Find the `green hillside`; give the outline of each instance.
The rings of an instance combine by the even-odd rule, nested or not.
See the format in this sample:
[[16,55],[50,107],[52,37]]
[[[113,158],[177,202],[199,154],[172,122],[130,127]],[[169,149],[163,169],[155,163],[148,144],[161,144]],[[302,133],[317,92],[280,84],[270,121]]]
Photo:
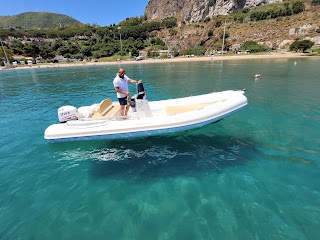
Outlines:
[[28,13],[23,13],[18,15],[12,16],[0,16],[0,27],[3,28],[20,28],[24,29],[45,28],[50,28],[58,26],[61,24],[65,26],[76,24],[81,22],[65,15],[46,12],[26,12]]

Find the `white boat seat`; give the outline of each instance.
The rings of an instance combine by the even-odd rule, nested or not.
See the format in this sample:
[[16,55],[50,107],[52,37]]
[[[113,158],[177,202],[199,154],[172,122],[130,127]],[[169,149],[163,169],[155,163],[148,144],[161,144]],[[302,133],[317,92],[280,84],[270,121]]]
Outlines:
[[92,114],[92,118],[94,118],[104,116],[111,110],[112,104],[112,100],[109,98],[102,100],[98,106],[97,106],[93,115]]
[[110,117],[117,115],[120,109],[120,105],[118,104],[116,104],[112,105],[112,100],[108,98],[102,101],[101,101],[97,108],[95,113],[93,114],[92,118]]
[[112,104],[112,100],[109,98],[108,98],[104,100],[100,103],[99,107],[99,111],[102,116],[104,116],[111,110]]
[[115,104],[113,105],[112,105],[110,109],[104,116],[111,117],[118,115],[118,114],[120,110],[120,104]]

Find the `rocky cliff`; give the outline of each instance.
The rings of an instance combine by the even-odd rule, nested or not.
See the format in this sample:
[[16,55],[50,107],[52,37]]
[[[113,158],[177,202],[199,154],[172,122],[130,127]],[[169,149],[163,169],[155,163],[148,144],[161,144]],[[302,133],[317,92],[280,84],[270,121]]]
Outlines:
[[186,22],[197,22],[203,20],[207,17],[211,17],[217,15],[225,15],[233,12],[239,9],[246,8],[252,8],[261,5],[265,4],[278,2],[282,2],[282,0],[150,0],[147,5],[145,12],[148,19],[163,19],[169,17],[176,17]]

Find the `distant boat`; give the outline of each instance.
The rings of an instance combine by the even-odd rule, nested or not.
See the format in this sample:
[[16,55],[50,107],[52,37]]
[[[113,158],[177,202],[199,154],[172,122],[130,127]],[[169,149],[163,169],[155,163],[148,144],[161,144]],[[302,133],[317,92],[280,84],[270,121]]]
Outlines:
[[99,139],[115,139],[136,137],[140,137],[178,132],[201,127],[208,124],[217,122],[247,105],[247,99],[244,95],[244,90],[229,90],[227,91],[217,92],[189,97],[148,102],[144,95],[146,93],[140,91],[131,98],[130,109],[128,116],[124,117],[119,114],[120,106],[118,102],[112,102],[111,99],[106,99],[97,104],[81,107],[78,109],[72,106],[62,106],[58,111],[59,124],[54,124],[45,129],[44,138],[52,142],[67,141],[94,140]]
[[255,74],[254,77],[255,79],[260,78],[260,74]]

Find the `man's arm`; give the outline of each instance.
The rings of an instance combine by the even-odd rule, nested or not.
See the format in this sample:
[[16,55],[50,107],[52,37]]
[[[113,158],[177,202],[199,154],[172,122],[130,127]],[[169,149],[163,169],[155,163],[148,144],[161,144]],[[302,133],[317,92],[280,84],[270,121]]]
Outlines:
[[133,84],[141,83],[143,81],[141,80],[136,80],[128,78],[128,81]]
[[116,86],[114,87],[116,92],[119,93],[124,94],[128,96],[131,94],[128,92],[121,91],[118,86]]

